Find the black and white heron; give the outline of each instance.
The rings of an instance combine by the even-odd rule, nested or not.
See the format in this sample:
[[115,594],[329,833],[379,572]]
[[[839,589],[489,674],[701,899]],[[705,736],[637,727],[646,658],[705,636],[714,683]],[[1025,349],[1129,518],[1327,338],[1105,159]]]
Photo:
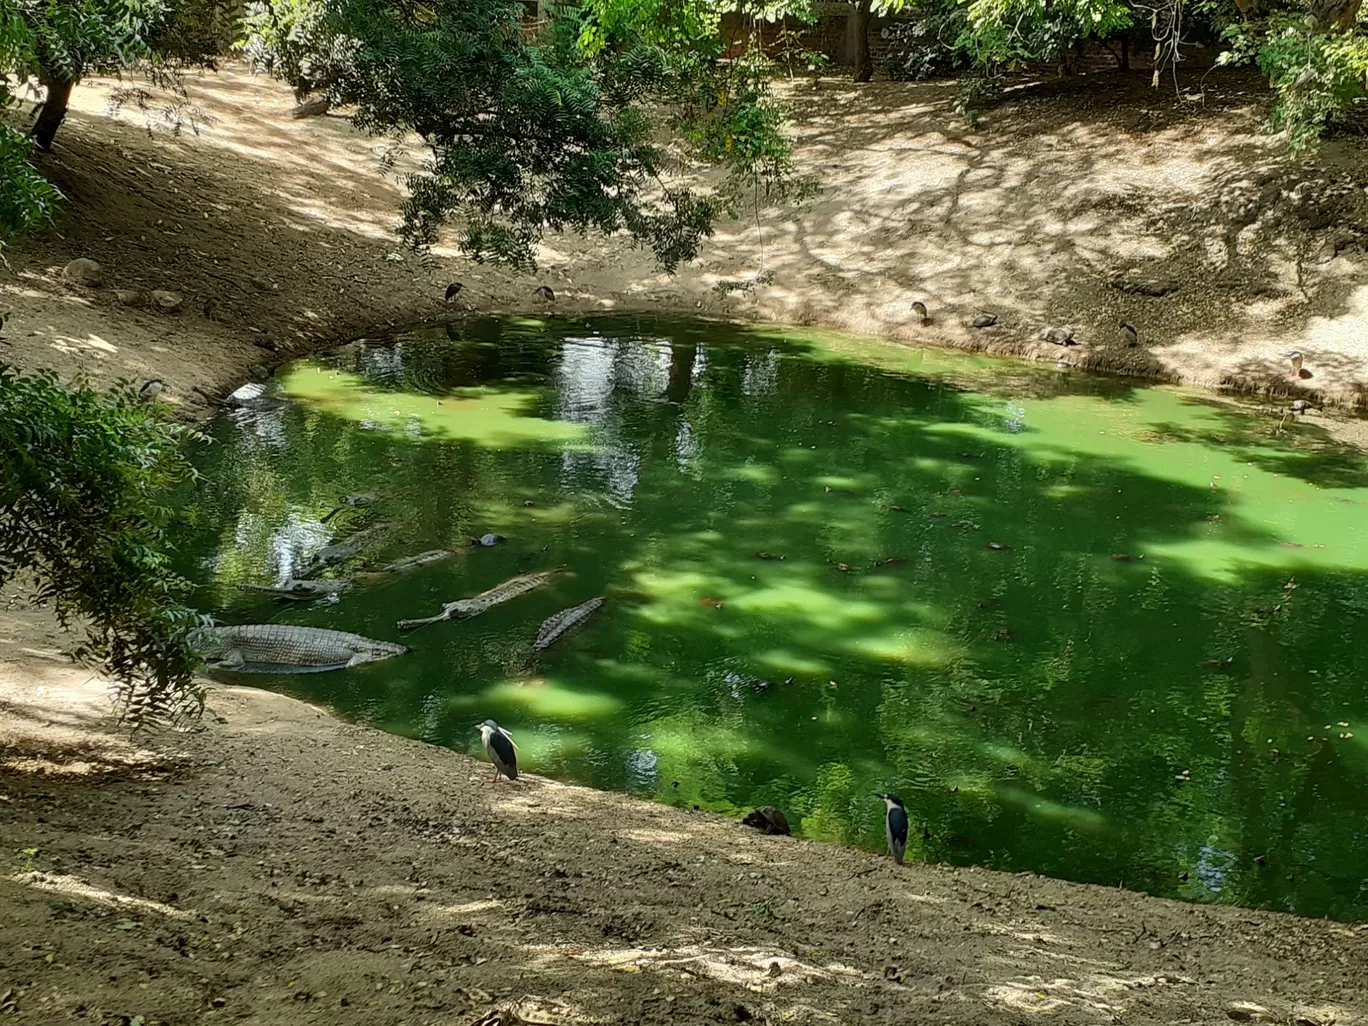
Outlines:
[[1301,377],[1303,367],[1304,357],[1302,352],[1297,349],[1287,354],[1287,356],[1293,369],[1292,377],[1297,378]]
[[886,837],[890,853],[898,865],[903,864],[908,836],[908,817],[902,800],[893,793],[875,793],[886,803]]
[[1139,337],[1138,329],[1132,324],[1122,320],[1119,324],[1119,330],[1122,337],[1128,347],[1133,347],[1138,345]]
[[926,304],[920,301],[914,301],[911,305],[913,312],[919,317],[920,321],[923,326],[930,324],[931,320]]
[[146,380],[141,386],[138,391],[139,397],[145,401],[151,401],[157,399],[167,387],[165,383],[162,379],[156,378]]
[[459,282],[452,282],[446,287],[444,301],[448,303],[454,298],[459,295],[463,288],[463,284]]
[[491,718],[479,725],[482,744],[496,771],[492,782],[497,782],[501,776],[513,781],[517,779],[518,773],[516,748],[509,732]]
[[534,291],[534,296],[543,302],[552,303],[556,300],[556,295],[554,291],[551,287],[544,285],[540,285]]

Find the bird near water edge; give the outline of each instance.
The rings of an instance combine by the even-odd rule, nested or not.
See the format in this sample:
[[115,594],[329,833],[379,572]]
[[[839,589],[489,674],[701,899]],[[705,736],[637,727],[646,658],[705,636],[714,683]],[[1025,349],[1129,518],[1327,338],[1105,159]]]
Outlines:
[[905,807],[901,799],[896,794],[875,792],[876,796],[884,800],[886,807],[886,837],[890,854],[898,865],[903,864],[908,836],[908,819]]
[[497,782],[501,776],[516,782],[518,771],[516,747],[509,732],[491,718],[479,725],[482,745],[496,772],[491,782]]

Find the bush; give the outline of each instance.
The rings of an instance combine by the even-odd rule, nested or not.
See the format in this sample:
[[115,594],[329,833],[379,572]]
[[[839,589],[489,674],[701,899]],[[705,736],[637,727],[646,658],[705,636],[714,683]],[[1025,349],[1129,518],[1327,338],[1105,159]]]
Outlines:
[[969,69],[972,63],[969,55],[957,45],[957,41],[968,25],[964,6],[954,2],[915,7],[913,16],[898,21],[884,30],[887,43],[882,63],[885,72],[893,81],[917,81],[954,77]]
[[86,638],[73,655],[80,661],[98,665],[117,681],[124,717],[136,727],[152,726],[199,714],[204,697],[193,676],[198,663],[189,635],[207,622],[179,600],[190,586],[170,569],[163,528],[172,514],[162,503],[170,485],[194,476],[182,453],[182,442],[200,436],[192,430],[162,421],[125,384],[103,394],[82,383],[66,389],[49,372],[25,377],[0,363],[0,588],[26,587],[37,604],[53,608],[64,627],[79,620]]
[[1289,145],[1294,151],[1307,148],[1338,123],[1351,116],[1356,107],[1361,107],[1368,96],[1368,38],[1353,34],[1325,35],[1309,29],[1303,24],[1286,24],[1279,30],[1271,33],[1258,54],[1258,65],[1268,76],[1278,98],[1271,119],[1273,129],[1286,131]]

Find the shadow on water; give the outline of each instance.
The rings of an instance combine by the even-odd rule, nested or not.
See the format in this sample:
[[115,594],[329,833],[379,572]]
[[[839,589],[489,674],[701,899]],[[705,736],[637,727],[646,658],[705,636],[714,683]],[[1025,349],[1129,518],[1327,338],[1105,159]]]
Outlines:
[[[353,345],[282,376],[297,404],[222,422],[200,463],[212,486],[187,497],[182,549],[223,621],[285,620],[396,638],[395,624],[530,569],[568,565],[553,586],[465,622],[436,624],[412,635],[413,654],[344,673],[253,681],[293,691],[394,731],[474,752],[474,724],[491,715],[513,729],[531,771],[726,811],[776,803],[806,835],[879,848],[883,789],[898,791],[911,809],[916,858],[1038,872],[1177,896],[1348,917],[1368,915],[1362,872],[1368,804],[1365,658],[1356,640],[1368,626],[1368,539],[1355,507],[1366,498],[1364,458],[1298,426],[1292,432],[1183,393],[1010,362],[763,328],[608,321],[573,325],[504,321],[420,334],[391,345]],[[319,547],[370,517],[401,524],[374,561],[450,546],[453,559],[399,579],[359,579],[338,605],[277,608],[231,587],[285,578]],[[546,615],[600,593],[611,601],[593,623],[537,658],[530,641]],[[374,490],[382,501],[319,525],[340,494]],[[489,550],[467,542],[489,530],[510,540]]]

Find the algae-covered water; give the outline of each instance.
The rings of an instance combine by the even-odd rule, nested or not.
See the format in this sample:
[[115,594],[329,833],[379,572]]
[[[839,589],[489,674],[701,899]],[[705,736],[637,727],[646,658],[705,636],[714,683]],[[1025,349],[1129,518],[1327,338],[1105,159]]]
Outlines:
[[[409,655],[334,673],[249,680],[315,700],[385,729],[478,754],[477,723],[491,716],[513,730],[527,771],[728,812],[773,803],[807,836],[882,848],[883,789],[905,798],[913,825],[909,858],[1036,872],[1175,896],[1350,918],[1368,916],[1368,459],[1333,442],[1310,420],[1276,435],[1277,418],[1175,390],[806,331],[614,320],[581,324],[491,321],[354,346],[288,367],[273,386],[293,401],[282,409],[225,416],[198,460],[207,482],[185,498],[179,544],[203,606],[225,622],[291,621],[398,640],[396,624],[530,570],[567,566],[554,585],[462,622],[441,622],[412,633]],[[321,546],[383,518],[396,530],[341,575],[438,546],[456,550],[453,558],[397,579],[360,578],[337,604],[281,606],[233,587],[288,578]],[[588,625],[539,654],[531,642],[546,616],[600,594],[609,600]],[[320,522],[343,494],[372,491],[378,502]],[[492,549],[468,544],[488,531],[508,537]]]

